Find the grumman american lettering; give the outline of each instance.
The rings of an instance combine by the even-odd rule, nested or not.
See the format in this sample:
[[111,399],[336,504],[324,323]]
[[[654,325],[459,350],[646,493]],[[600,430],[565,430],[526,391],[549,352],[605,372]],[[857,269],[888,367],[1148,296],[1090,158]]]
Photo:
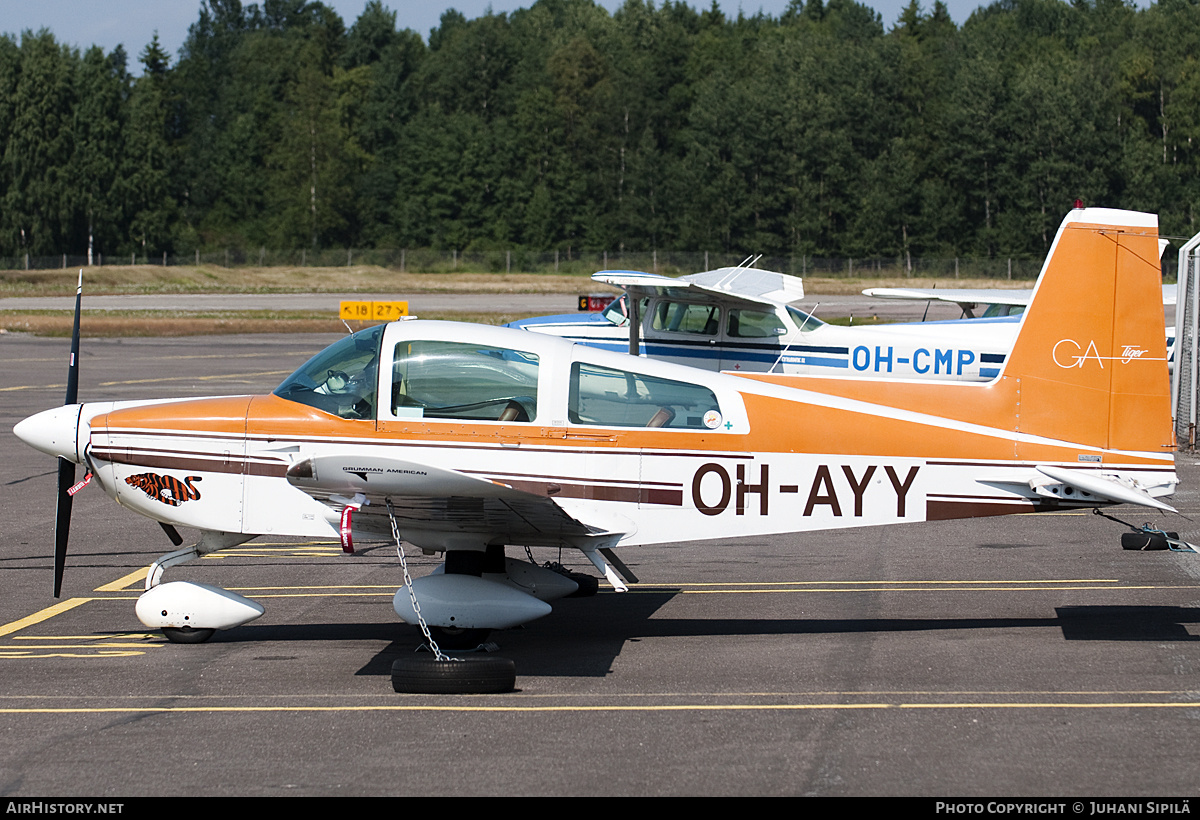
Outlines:
[[616,551],[676,542],[1136,503],[1165,511],[1176,484],[1155,215],[1104,209],[1071,211],[1060,227],[1010,355],[988,383],[713,372],[596,349],[557,337],[502,328],[422,321],[397,322],[360,331],[319,353],[269,395],[146,402],[76,402],[30,417],[15,427],[22,440],[60,459],[54,593],[61,585],[75,464],[85,465],[103,491],[129,509],[159,521],[179,547],[178,526],[198,529],[196,544],[169,552],[152,565],[137,615],[176,641],[197,641],[261,615],[260,605],[226,590],[185,581],[161,582],[165,569],[265,534],[340,539],[349,552],[358,537],[384,538],[446,556],[440,571],[404,584],[392,603],[401,620],[426,628],[434,658],[397,661],[392,684],[404,691],[492,691],[513,686],[513,673],[489,656],[452,664],[437,644],[477,645],[487,633],[545,616],[554,602],[595,579],[561,574],[505,555],[505,547],[579,549],[616,591],[636,581]]

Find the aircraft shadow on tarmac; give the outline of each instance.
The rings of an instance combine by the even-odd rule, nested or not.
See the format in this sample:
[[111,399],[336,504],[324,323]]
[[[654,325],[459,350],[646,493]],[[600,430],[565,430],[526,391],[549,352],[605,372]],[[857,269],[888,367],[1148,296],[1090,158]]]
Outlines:
[[[601,677],[610,673],[613,662],[627,643],[649,638],[768,636],[874,633],[897,633],[951,630],[1043,629],[1058,628],[1066,641],[1121,641],[1186,642],[1200,640],[1185,627],[1200,622],[1199,609],[1173,606],[1058,606],[1055,617],[1041,618],[906,618],[696,619],[652,618],[653,614],[676,596],[677,591],[666,590],[615,596],[607,593],[592,599],[559,602],[553,615],[525,627],[493,633],[501,654],[517,661],[523,675]],[[272,643],[316,641],[388,640],[355,674],[386,677],[395,658],[415,651],[421,642],[418,630],[398,623],[327,624],[249,625],[218,634],[214,641],[261,643],[268,653]]]

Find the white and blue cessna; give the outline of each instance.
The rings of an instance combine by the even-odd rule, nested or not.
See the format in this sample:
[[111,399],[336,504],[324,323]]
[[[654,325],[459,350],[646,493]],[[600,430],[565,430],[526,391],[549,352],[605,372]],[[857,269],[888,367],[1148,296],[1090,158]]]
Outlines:
[[987,381],[997,376],[1019,328],[1019,316],[846,328],[826,323],[793,304],[804,298],[802,282],[798,277],[754,268],[728,267],[676,278],[634,271],[601,271],[591,278],[626,291],[601,313],[546,316],[511,323],[511,327],[565,337],[584,344],[714,370],[969,381]]

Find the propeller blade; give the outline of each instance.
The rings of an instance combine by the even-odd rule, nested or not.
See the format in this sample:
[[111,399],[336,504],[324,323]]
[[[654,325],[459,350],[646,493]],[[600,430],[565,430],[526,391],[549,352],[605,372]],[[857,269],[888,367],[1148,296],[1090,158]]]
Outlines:
[[[74,485],[76,472],[74,463],[60,457],[58,461],[58,495],[56,513],[54,565],[54,597],[60,597],[69,537],[70,521],[73,499],[70,490]],[[81,268],[77,288],[70,358],[64,405],[71,405],[77,403],[79,372],[79,359],[82,283],[82,270]]]
[[72,462],[60,457],[58,461],[58,495],[55,530],[54,577],[54,597],[60,597],[61,588],[69,537],[70,519],[73,500],[68,490],[75,484],[76,465]]
[[81,268],[79,275],[76,298],[70,357],[66,393],[64,404],[70,405],[77,403],[79,367],[80,328],[81,318],[82,272]]

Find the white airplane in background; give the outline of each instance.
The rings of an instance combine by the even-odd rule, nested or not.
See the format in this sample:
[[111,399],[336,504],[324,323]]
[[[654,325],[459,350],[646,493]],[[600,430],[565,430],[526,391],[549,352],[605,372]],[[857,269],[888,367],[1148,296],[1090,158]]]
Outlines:
[[515,321],[506,326],[563,337],[588,345],[711,370],[840,376],[844,375],[960,381],[990,380],[996,376],[1012,343],[1016,327],[1006,323],[974,323],[966,334],[959,323],[912,323],[850,327],[828,324],[792,304],[805,296],[800,278],[753,268],[731,267],[675,278],[633,271],[601,271],[591,279],[626,290],[600,314],[566,314]]
[[[1015,338],[1016,320],[1029,304],[1034,291],[1027,289],[948,289],[884,288],[865,288],[861,293],[870,297],[903,301],[939,302],[957,305],[962,312],[962,319],[937,323],[944,327],[963,321],[969,321],[972,334],[979,320],[997,320],[996,324],[1008,323]],[[1165,328],[1169,370],[1173,371],[1174,362],[1175,326],[1169,323]],[[1164,307],[1176,306],[1177,284],[1163,284],[1162,288],[1162,303]],[[1160,240],[1160,252],[1169,244],[1165,240]],[[996,338],[1000,339],[1003,331],[996,330]]]
[[[984,319],[1014,317],[1022,313],[1032,297],[1033,291],[1029,289],[945,289],[885,288],[865,288],[862,294],[871,297],[904,301],[935,301],[959,305],[964,319]],[[1176,305],[1177,284],[1162,285],[1162,304],[1166,307]]]
[[505,629],[545,615],[577,583],[548,569],[504,555],[506,546],[580,550],[618,592],[635,581],[614,551],[676,542],[1136,503],[1164,511],[1177,483],[1157,260],[1157,216],[1109,209],[1073,210],[1062,223],[1003,371],[989,383],[719,373],[601,350],[544,334],[456,323],[410,321],[372,327],[338,341],[297,370],[270,395],[162,401],[76,403],[77,357],[73,352],[67,404],[23,420],[14,431],[24,442],[60,459],[54,594],[62,582],[75,464],[124,507],[158,521],[176,539],[176,526],[199,529],[198,543],[165,555],[152,565],[135,611],[143,623],[177,641],[195,642],[260,616],[262,606],[233,592],[187,581],[162,582],[163,569],[263,534],[340,539],[348,552],[357,538],[391,538],[403,562],[402,542],[446,556],[441,572],[406,581],[392,601],[399,618],[424,630],[434,655],[400,658],[391,673],[397,692],[509,691],[516,681],[511,661],[481,652],[451,659],[437,641],[478,645],[488,630]]

